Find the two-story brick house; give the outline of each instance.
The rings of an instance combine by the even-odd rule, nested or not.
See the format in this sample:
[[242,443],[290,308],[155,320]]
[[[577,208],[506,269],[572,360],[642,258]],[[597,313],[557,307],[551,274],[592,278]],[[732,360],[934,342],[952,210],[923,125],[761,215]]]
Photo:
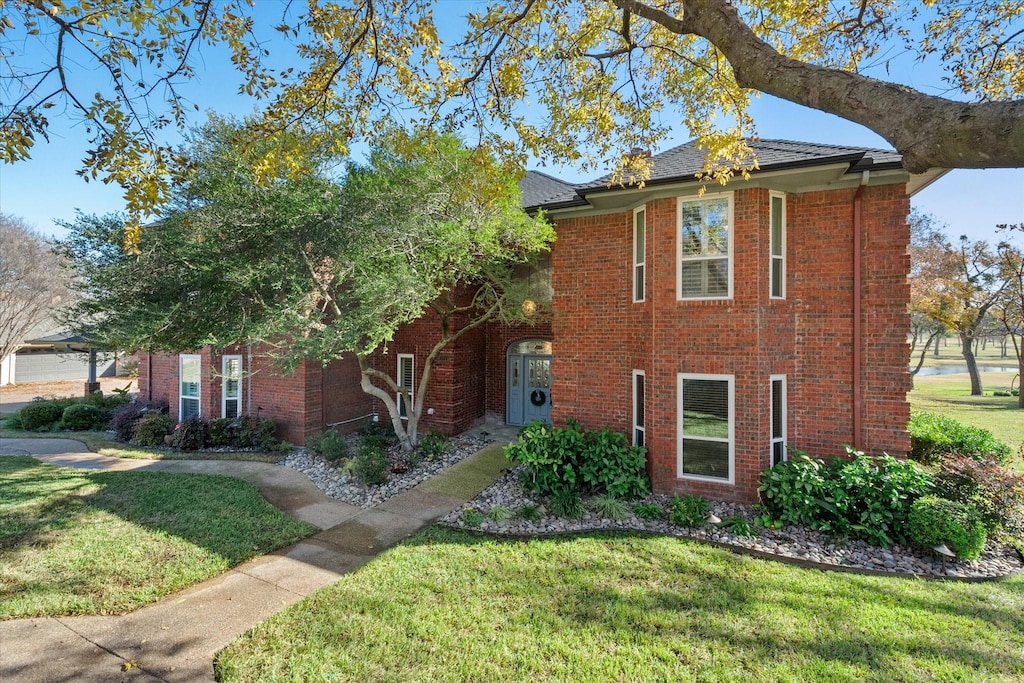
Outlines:
[[[719,499],[754,501],[759,474],[793,447],[823,455],[842,453],[842,444],[900,455],[908,451],[907,299],[909,197],[943,172],[912,176],[902,169],[896,152],[783,141],[754,143],[760,169],[725,186],[700,184],[696,177],[704,159],[691,142],[653,157],[653,175],[642,189],[610,186],[606,179],[574,186],[540,173],[530,172],[521,183],[525,208],[545,210],[557,227],[551,258],[552,312],[550,322],[515,329],[492,324],[463,338],[443,355],[430,384],[425,426],[456,434],[487,414],[517,425],[539,418],[561,423],[571,415],[588,426],[610,426],[649,448],[648,464],[655,491],[696,493]],[[360,390],[355,362],[305,363],[291,376],[282,376],[244,348],[217,354],[208,349],[194,355],[141,357],[141,396],[168,401],[175,416],[197,412],[214,417],[258,410],[279,423],[283,437],[300,444],[305,435],[331,424],[350,425],[381,409]],[[374,364],[407,384],[417,381],[421,362],[436,337],[429,316],[402,329],[387,353],[375,357]]]

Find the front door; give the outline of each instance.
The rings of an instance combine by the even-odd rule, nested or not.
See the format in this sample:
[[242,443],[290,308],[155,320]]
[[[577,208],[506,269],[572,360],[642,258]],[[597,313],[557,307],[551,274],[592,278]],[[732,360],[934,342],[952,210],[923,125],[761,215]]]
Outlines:
[[551,423],[551,342],[532,340],[513,344],[509,350],[507,368],[507,412],[506,423],[515,425],[524,425],[536,419]]

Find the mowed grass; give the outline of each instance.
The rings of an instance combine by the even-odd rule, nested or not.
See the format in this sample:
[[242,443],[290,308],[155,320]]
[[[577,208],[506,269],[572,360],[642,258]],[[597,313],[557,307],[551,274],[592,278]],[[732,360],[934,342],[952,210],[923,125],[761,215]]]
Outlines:
[[[987,429],[1015,451],[1024,443],[1024,411],[1018,407],[1018,397],[993,397],[991,392],[999,390],[1008,391],[1015,375],[1010,373],[982,373],[982,385],[986,396],[971,396],[969,376],[965,374],[922,376],[914,377],[914,388],[909,396],[912,409],[932,412],[948,416],[966,424]],[[1019,387],[1019,378],[1014,386]]]
[[500,540],[434,526],[246,633],[220,654],[214,666],[221,681],[722,681],[1024,681],[1024,578],[981,584],[863,576],[802,569],[673,538],[615,534],[534,540]]
[[133,472],[103,472],[55,467],[23,456],[4,456],[0,458],[0,619],[35,616],[124,613],[231,568],[243,561],[292,543],[316,530],[312,525],[293,520],[268,504],[251,484],[223,476]]
[[194,451],[160,450],[135,446],[117,441],[104,431],[69,431],[39,432],[20,430],[0,429],[0,437],[12,439],[19,438],[65,438],[80,441],[91,451],[104,456],[134,459],[216,460],[230,460],[278,463],[286,456],[284,452],[249,451]]

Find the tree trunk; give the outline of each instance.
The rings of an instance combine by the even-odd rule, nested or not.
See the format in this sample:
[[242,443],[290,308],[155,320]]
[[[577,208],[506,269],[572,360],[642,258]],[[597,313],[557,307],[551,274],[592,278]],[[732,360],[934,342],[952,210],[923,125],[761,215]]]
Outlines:
[[963,354],[967,367],[971,382],[971,396],[983,396],[982,384],[971,338],[966,333],[960,333],[960,336]]
[[942,335],[935,338],[934,356],[937,357],[940,355],[940,343],[943,339]]

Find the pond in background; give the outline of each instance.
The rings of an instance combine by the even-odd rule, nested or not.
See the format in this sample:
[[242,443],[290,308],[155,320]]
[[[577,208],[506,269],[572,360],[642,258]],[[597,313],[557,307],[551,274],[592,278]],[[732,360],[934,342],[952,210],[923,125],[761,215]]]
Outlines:
[[[963,374],[968,372],[966,364],[962,365],[951,365],[928,367],[922,367],[916,376]],[[1011,366],[1001,366],[979,365],[977,369],[981,372],[991,372],[1014,373],[1018,373],[1018,368]]]

